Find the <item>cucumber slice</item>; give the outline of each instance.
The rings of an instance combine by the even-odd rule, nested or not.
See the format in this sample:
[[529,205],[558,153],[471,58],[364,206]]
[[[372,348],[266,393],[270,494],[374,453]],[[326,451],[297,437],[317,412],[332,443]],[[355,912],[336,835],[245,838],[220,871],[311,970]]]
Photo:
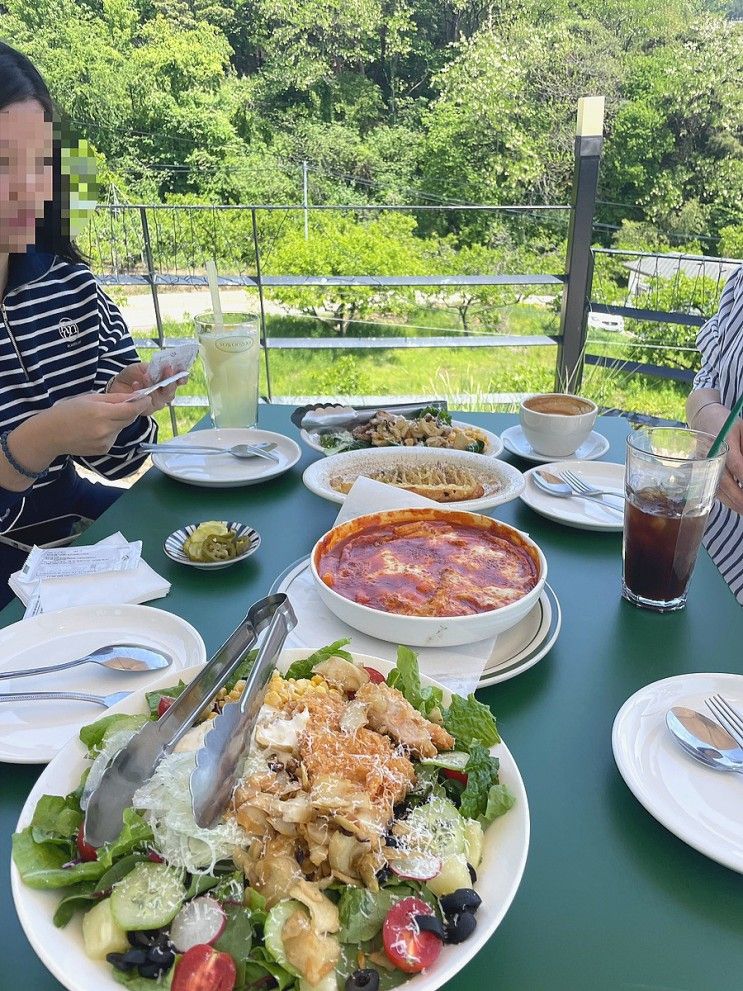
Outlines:
[[144,862],[136,865],[132,871],[114,886],[110,900],[114,919],[124,930],[145,930],[161,928],[172,920],[183,903],[186,894],[181,873],[164,864]]
[[469,754],[465,752],[453,751],[438,754],[436,757],[427,758],[420,761],[421,766],[430,766],[463,772],[470,758]]
[[484,835],[482,827],[477,820],[469,819],[464,821],[465,839],[465,854],[469,863],[476,869],[479,865],[482,858]]
[[273,906],[268,913],[264,925],[264,940],[265,948],[271,957],[282,967],[294,976],[299,977],[298,971],[291,965],[287,959],[283,943],[282,932],[285,924],[295,911],[300,910],[306,912],[305,908],[299,901],[292,899],[284,899]]
[[428,852],[444,857],[465,852],[464,820],[452,802],[447,799],[435,796],[425,803],[415,808],[407,819],[400,823],[400,832],[407,837],[410,848],[424,852]]

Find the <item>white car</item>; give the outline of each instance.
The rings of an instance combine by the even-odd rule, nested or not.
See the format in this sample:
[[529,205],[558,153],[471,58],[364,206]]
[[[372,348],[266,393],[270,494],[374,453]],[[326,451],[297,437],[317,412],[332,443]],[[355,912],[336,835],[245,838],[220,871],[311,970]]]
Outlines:
[[589,313],[587,322],[589,327],[600,329],[606,331],[619,333],[624,332],[624,318],[618,315],[614,315],[594,313]]

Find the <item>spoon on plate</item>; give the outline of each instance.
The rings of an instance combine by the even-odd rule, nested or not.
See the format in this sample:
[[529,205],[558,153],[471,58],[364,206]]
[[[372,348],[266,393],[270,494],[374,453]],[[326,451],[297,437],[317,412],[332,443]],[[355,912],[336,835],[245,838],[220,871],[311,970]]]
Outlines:
[[600,494],[585,494],[576,492],[568,483],[547,472],[537,469],[532,472],[531,476],[537,486],[550,495],[560,498],[577,498],[590,500],[598,502],[601,506],[623,516],[624,511],[618,507],[604,502]]
[[171,657],[157,650],[130,644],[105,645],[83,657],[55,665],[12,671],[0,671],[0,680],[44,674],[68,669],[88,663],[95,663],[101,666],[115,671],[135,673],[160,670],[169,667],[172,662]]
[[227,454],[239,459],[246,459],[258,457],[278,463],[280,459],[270,452],[276,447],[276,443],[271,443],[255,445],[239,444],[227,448],[179,444],[141,444],[139,450],[143,453],[153,454],[162,452],[172,454],[190,455],[195,454]]
[[62,700],[87,702],[99,705],[105,708],[109,708],[128,697],[131,692],[119,692],[101,696],[80,692],[37,692],[35,693],[22,693],[0,694],[0,702],[14,702],[27,701],[31,702],[42,701],[53,701]]
[[743,772],[743,750],[732,736],[718,723],[695,710],[680,706],[671,708],[666,715],[666,724],[680,745],[688,754],[707,766],[718,770]]

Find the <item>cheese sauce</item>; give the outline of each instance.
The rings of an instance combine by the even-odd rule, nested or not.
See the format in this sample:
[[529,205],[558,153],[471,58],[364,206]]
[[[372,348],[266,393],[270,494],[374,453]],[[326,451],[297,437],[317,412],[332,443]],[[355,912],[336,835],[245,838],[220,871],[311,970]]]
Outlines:
[[330,547],[321,548],[317,563],[318,573],[325,584],[344,597],[363,605],[393,613],[424,616],[461,616],[492,610],[521,598],[538,583],[539,566],[527,549],[502,535],[482,527],[437,519],[431,520],[388,522],[353,531]]

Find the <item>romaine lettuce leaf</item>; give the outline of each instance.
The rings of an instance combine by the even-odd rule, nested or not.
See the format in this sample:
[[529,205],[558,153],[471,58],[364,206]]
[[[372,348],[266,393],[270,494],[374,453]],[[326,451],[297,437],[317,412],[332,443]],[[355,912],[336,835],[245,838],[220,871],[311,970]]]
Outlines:
[[473,743],[477,743],[488,748],[501,742],[494,717],[488,707],[476,699],[473,693],[465,699],[457,695],[453,695],[450,707],[444,714],[444,727],[455,738],[458,749],[470,750]]
[[465,767],[467,782],[461,797],[460,812],[464,818],[478,819],[486,814],[490,789],[499,783],[498,775],[499,765],[498,759],[491,756],[488,750],[480,744],[474,744],[470,751],[470,759]]
[[69,867],[64,866],[69,860],[69,853],[58,845],[48,842],[36,843],[33,838],[31,826],[12,836],[12,857],[22,879],[27,886],[36,889],[53,889],[66,887],[89,881],[95,881],[105,872],[105,866],[97,861],[80,862]]
[[147,717],[143,715],[111,714],[81,728],[79,732],[79,739],[88,749],[88,756],[93,757],[104,747],[106,736],[112,732],[127,726],[137,728],[143,725],[147,721]]
[[76,833],[83,819],[77,796],[73,793],[63,797],[43,794],[36,806],[31,823],[31,830],[33,838],[36,843],[50,842],[62,845],[69,851],[71,855]]
[[389,674],[386,680],[388,685],[397,689],[415,709],[427,717],[434,709],[442,707],[443,695],[441,689],[432,686],[422,687],[417,656],[408,646],[398,646],[396,666]]
[[150,719],[156,719],[158,716],[158,709],[160,701],[163,696],[174,698],[178,697],[187,687],[186,683],[181,680],[177,684],[166,688],[155,690],[145,693],[146,700],[150,714]]
[[244,975],[245,988],[249,988],[255,984],[260,984],[266,976],[272,977],[277,983],[277,991],[283,991],[294,984],[296,979],[277,963],[272,960],[264,948],[260,946],[254,946],[245,962]]
[[504,814],[512,808],[515,803],[515,798],[511,793],[505,784],[500,783],[492,785],[489,791],[487,804],[485,812],[481,819],[482,825],[488,825],[497,818]]
[[132,808],[126,808],[123,813],[123,825],[119,836],[111,843],[105,845],[98,850],[98,862],[106,869],[110,868],[117,859],[133,852],[153,840],[153,835],[152,831],[139,812]]
[[316,665],[333,656],[339,656],[348,661],[352,660],[351,654],[341,648],[350,643],[350,639],[344,638],[318,650],[305,659],[295,661],[288,669],[285,677],[295,679],[310,678]]
[[91,908],[100,898],[93,893],[94,882],[90,881],[77,886],[74,892],[62,898],[58,905],[53,917],[53,923],[55,927],[62,928],[67,925],[76,911]]

